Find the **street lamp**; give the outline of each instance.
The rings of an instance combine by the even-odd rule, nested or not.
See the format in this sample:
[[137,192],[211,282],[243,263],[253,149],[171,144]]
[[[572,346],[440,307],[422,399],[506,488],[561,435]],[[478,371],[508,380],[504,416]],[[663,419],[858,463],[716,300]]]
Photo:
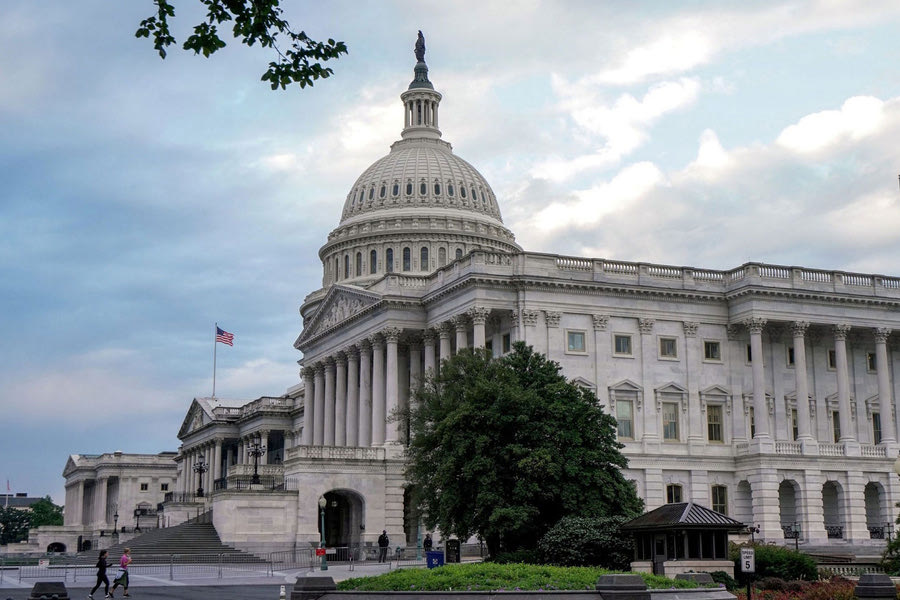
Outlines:
[[760,527],[758,524],[755,526],[748,526],[747,530],[748,530],[751,536],[751,544],[756,542],[755,541],[755,534],[758,534],[760,531]]
[[252,477],[251,484],[260,484],[260,479],[258,473],[258,463],[259,457],[265,453],[266,447],[255,441],[248,451],[248,453],[253,457],[254,463],[254,472]]
[[113,532],[115,537],[118,538],[118,530],[117,523],[119,516],[117,509],[117,505],[116,504],[114,515],[113,514],[114,520],[114,532]]
[[320,540],[320,548],[323,552],[322,555],[321,570],[323,571],[328,570],[326,553],[324,552],[325,548],[325,537],[324,533],[325,525],[325,510],[327,502],[323,494],[318,500],[318,504],[320,511],[320,527],[321,531]]
[[795,551],[799,551],[799,541],[801,530],[801,522],[795,522],[792,527],[792,532],[794,536],[795,546]]
[[197,497],[203,497],[203,477],[206,472],[208,472],[209,468],[205,461],[201,458],[198,462],[193,465],[193,471],[199,474],[199,483],[197,491]]

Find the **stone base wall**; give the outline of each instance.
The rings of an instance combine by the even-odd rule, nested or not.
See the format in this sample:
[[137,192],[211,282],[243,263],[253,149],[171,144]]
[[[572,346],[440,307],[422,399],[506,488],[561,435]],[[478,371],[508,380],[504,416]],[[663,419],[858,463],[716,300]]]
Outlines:
[[248,552],[257,553],[291,550],[294,545],[297,526],[297,492],[237,492],[221,491],[213,495],[213,524],[220,538],[223,543]]
[[[729,576],[734,577],[734,562],[727,560],[672,560],[663,563],[665,577],[674,578],[676,574],[691,572],[709,572],[722,571],[726,572]],[[631,563],[631,571],[639,573],[653,573],[653,563],[650,561],[635,561]]]

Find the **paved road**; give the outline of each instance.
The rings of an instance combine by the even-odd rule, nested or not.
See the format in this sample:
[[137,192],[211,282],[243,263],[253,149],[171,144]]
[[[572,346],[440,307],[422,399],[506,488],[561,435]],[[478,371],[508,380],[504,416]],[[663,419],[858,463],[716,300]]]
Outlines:
[[[130,598],[136,600],[195,600],[205,598],[231,600],[279,600],[280,585],[266,584],[256,585],[221,585],[199,586],[190,585],[180,586],[155,586],[141,587],[133,586],[130,590]],[[0,600],[27,600],[30,596],[31,587],[27,589],[6,589],[0,590]],[[82,587],[78,583],[79,587],[66,587],[70,598],[74,600],[82,600],[86,598],[91,587]],[[102,588],[94,596],[103,599]],[[286,589],[288,599],[292,586],[288,585]],[[121,591],[117,590],[116,598],[122,598]]]

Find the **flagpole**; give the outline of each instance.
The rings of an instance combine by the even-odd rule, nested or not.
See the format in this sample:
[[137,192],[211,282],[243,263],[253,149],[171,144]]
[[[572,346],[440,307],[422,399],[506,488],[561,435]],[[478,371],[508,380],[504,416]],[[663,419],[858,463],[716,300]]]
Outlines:
[[215,391],[216,369],[216,354],[217,346],[216,337],[218,329],[217,322],[214,325],[214,367],[213,380],[212,397],[215,398]]

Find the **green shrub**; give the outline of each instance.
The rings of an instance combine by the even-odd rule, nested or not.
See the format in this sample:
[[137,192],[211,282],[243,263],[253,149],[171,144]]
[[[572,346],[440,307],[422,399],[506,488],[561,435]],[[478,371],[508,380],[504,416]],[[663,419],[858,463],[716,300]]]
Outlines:
[[710,573],[711,576],[714,581],[725,586],[727,590],[731,591],[739,587],[739,583],[725,571],[715,571]]
[[500,564],[520,563],[529,564],[541,564],[540,555],[536,550],[531,549],[527,550],[520,550],[512,552],[499,552],[496,557],[492,557],[490,561]]
[[631,536],[622,534],[619,527],[629,519],[622,517],[590,518],[569,516],[563,518],[540,539],[538,546],[541,562],[563,566],[597,566],[617,570],[627,570],[634,555],[634,548]]
[[[817,565],[814,560],[805,554],[784,547],[758,544],[753,546],[755,550],[755,563],[756,571],[751,578],[760,579],[772,577],[787,581],[796,580],[817,581],[818,577]],[[732,544],[730,548],[730,558],[735,561],[735,570],[739,582],[744,586],[747,582],[747,577],[740,570],[740,563],[739,558],[740,546]]]

